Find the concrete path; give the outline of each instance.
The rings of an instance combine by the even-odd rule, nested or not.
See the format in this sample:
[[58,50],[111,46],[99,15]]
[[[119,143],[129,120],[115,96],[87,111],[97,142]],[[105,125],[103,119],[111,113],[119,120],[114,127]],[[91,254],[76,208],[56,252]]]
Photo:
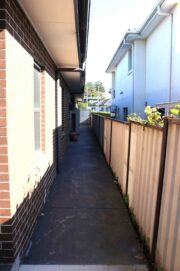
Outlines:
[[[90,128],[82,127],[78,142],[70,143],[62,164],[61,172],[58,177],[52,188],[46,204],[39,217],[38,222],[23,264],[20,270],[77,270],[129,270],[147,270],[144,266],[145,262],[144,256],[136,235],[130,221],[127,211],[120,194],[95,138]],[[49,268],[52,264],[54,269]],[[50,265],[45,268],[44,265]]]

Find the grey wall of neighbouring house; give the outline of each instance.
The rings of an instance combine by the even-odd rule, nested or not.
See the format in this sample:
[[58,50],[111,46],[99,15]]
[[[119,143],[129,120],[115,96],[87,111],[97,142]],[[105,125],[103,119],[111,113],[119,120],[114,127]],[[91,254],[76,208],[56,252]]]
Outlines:
[[[0,262],[6,263],[13,262],[17,256],[21,256],[25,250],[32,234],[37,217],[47,197],[48,192],[51,185],[56,176],[57,168],[57,163],[59,156],[58,149],[62,156],[68,143],[69,107],[70,94],[67,88],[63,90],[63,99],[60,84],[63,84],[60,79],[56,80],[56,66],[47,51],[28,19],[20,7],[16,0],[5,0],[0,2],[0,11],[1,15],[0,26]],[[34,96],[34,61],[41,67],[40,77],[41,83],[40,91],[41,95],[40,108],[41,112],[40,123],[40,150],[39,155],[35,154],[34,145],[34,114],[33,110]],[[63,123],[61,119],[63,115]]]
[[145,98],[146,78],[146,71],[145,67],[146,63],[146,41],[144,40],[138,40],[134,42],[134,54],[133,73],[133,90],[134,88],[133,95],[133,112],[135,112],[141,115],[143,119],[145,116],[144,112],[145,104]]
[[80,110],[80,122],[81,126],[83,123],[85,125],[90,124],[90,110]]

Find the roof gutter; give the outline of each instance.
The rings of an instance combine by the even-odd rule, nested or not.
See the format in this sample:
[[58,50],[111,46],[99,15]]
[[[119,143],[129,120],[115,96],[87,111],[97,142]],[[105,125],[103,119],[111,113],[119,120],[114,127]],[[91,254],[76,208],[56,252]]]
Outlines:
[[161,7],[166,0],[160,0],[158,4],[153,10],[151,14],[147,19],[143,25],[140,29],[139,31],[135,32],[127,32],[124,37],[121,43],[113,57],[109,65],[106,70],[107,73],[112,71],[109,70],[113,67],[113,62],[115,62],[115,60],[118,56],[119,52],[126,44],[130,46],[132,46],[131,43],[127,42],[126,43],[127,38],[131,36],[132,35],[138,36],[142,36],[143,32],[145,31],[156,15],[163,16],[168,16],[169,14],[170,13],[163,12],[161,9]]
[[87,48],[88,40],[89,26],[90,8],[90,4],[91,0],[74,0],[74,10],[75,14],[76,26],[77,31],[76,32],[77,39],[77,43],[79,62],[79,67],[82,68],[85,63],[87,55]]
[[157,15],[162,16],[168,16],[172,13],[168,12],[163,12],[159,4],[157,7]]
[[74,11],[75,15],[76,31],[77,45],[78,53],[79,65],[81,68],[81,61],[80,54],[81,56],[80,45],[80,35],[79,24],[80,26],[79,21],[79,14],[78,5],[77,1],[79,0],[74,0]]
[[[120,44],[110,63],[106,70],[107,73],[110,72],[109,70],[113,64],[114,61],[115,63],[115,59],[118,58],[119,54],[121,49],[127,47],[125,46],[132,47],[132,43],[130,43],[126,41],[129,36],[138,36],[141,34],[138,32],[129,32],[125,34],[124,38]],[[118,63],[118,60],[117,61]]]

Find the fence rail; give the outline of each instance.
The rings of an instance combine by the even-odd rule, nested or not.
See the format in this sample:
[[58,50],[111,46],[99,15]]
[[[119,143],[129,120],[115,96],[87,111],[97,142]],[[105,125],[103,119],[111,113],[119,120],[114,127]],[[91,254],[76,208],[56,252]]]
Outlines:
[[123,193],[127,195],[129,199],[129,207],[133,213],[139,226],[140,232],[144,236],[152,256],[155,260],[158,267],[162,267],[167,271],[180,271],[180,121],[172,119],[168,120],[166,125],[162,128],[149,125],[144,125],[134,122],[126,123],[93,114],[92,117],[92,127],[104,152],[107,163],[111,166],[112,170],[117,178]]

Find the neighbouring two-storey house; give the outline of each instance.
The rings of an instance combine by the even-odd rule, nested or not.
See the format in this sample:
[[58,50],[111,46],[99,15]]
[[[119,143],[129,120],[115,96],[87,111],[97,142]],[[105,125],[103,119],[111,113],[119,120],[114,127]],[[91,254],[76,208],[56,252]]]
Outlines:
[[49,189],[61,165],[61,160],[67,144],[71,127],[75,126],[74,105],[76,98],[84,93],[85,73],[84,65],[86,58],[90,5],[90,0],[0,0],[0,263],[18,263],[27,246],[33,231],[39,212],[46,200]]
[[111,110],[116,112],[116,117],[126,121],[127,115],[133,112],[140,113],[144,118],[144,109],[146,105],[154,106],[158,105],[161,110],[166,113],[172,104],[180,100],[180,31],[180,4],[178,0],[161,0],[158,3],[142,26],[139,30],[128,31],[125,35],[110,63],[106,71],[107,72],[112,74],[112,83],[111,92],[112,106]]

